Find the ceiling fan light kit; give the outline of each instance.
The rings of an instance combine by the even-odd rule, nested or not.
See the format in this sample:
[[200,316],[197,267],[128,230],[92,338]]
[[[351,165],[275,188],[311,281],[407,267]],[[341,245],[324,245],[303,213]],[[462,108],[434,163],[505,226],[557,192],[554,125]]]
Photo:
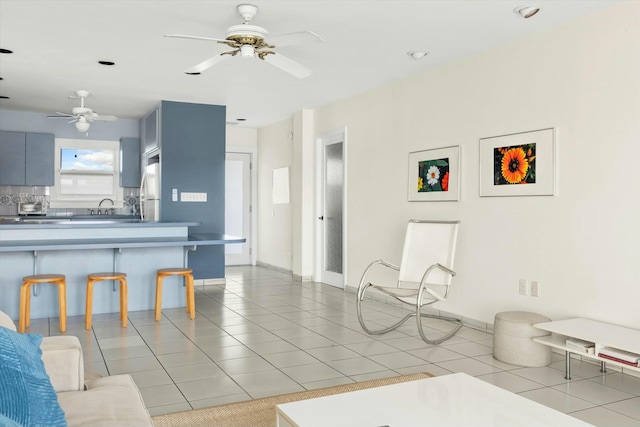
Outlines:
[[87,132],[90,127],[92,121],[113,121],[117,120],[117,116],[105,115],[100,115],[93,111],[92,109],[85,106],[85,98],[89,96],[89,92],[85,90],[77,90],[75,96],[69,96],[70,99],[80,99],[80,106],[72,108],[72,114],[57,112],[55,116],[47,116],[50,118],[59,118],[72,119],[67,123],[74,123],[77,131],[82,132]]
[[84,117],[80,117],[76,123],[75,121],[75,126],[77,131],[82,132],[87,132],[90,126],[90,124]]
[[233,25],[228,28],[224,39],[188,35],[172,34],[165,34],[165,37],[182,38],[212,41],[229,46],[232,50],[223,52],[185,70],[185,74],[198,74],[218,64],[231,57],[239,55],[242,59],[258,58],[298,78],[305,78],[311,74],[312,70],[274,50],[279,46],[291,46],[317,42],[322,42],[322,38],[313,32],[304,31],[276,36],[270,42],[264,41],[268,36],[268,32],[265,28],[249,23],[256,14],[258,9],[256,5],[246,4],[241,4],[236,7],[238,14],[244,19],[242,24]]

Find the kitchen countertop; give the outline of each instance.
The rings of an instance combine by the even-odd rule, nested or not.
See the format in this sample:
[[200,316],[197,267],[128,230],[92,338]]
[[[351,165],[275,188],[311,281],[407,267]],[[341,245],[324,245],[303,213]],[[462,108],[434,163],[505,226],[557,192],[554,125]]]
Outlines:
[[16,241],[0,241],[0,252],[38,251],[47,250],[71,250],[127,248],[160,247],[185,246],[215,245],[246,242],[245,238],[215,233],[195,233],[182,237],[162,237],[154,238],[150,237],[134,238],[116,238],[110,239],[106,238],[92,239],[59,239]]
[[57,229],[98,228],[141,227],[171,227],[182,226],[186,227],[201,225],[197,222],[177,222],[155,221],[140,221],[139,219],[125,220],[117,218],[111,219],[98,219],[92,220],[88,219],[72,220],[64,217],[59,219],[36,219],[26,222],[0,220],[0,230],[5,229]]

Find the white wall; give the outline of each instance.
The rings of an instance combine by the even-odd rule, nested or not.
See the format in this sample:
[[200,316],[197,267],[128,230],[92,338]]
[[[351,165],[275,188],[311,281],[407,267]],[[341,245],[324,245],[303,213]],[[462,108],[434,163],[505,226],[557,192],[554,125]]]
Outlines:
[[272,178],[273,170],[289,166],[291,172],[293,149],[293,120],[289,119],[258,130],[258,139],[259,155],[257,172],[258,178],[258,246],[257,261],[288,270],[292,270],[292,204],[272,204]]
[[257,129],[253,128],[245,128],[227,125],[226,128],[226,143],[227,151],[233,151],[233,149],[248,148],[253,149],[257,147]]
[[314,227],[315,223],[314,206],[314,156],[315,152],[313,128],[313,110],[302,110],[293,115],[293,144],[291,178],[292,226],[292,273],[304,280],[312,280],[314,263]]
[[[635,158],[640,148],[640,2],[624,2],[609,9],[521,41],[489,51],[315,111],[315,133],[347,126],[349,134],[348,157],[348,259],[347,286],[356,286],[364,267],[377,257],[398,263],[407,219],[461,219],[456,265],[457,275],[450,300],[439,308],[492,324],[495,313],[504,310],[530,310],[556,318],[579,316],[640,328],[640,272],[635,265],[640,259],[640,196]],[[479,138],[551,127],[557,130],[557,196],[550,197],[479,198]],[[408,152],[453,145],[461,145],[461,200],[457,202],[406,202]],[[262,136],[278,150],[286,148],[284,142],[275,147],[272,136],[285,133],[288,122],[259,131],[261,155],[266,154]],[[281,240],[264,238],[261,253],[275,261],[284,256]],[[519,296],[518,279],[539,280],[540,298]],[[274,157],[286,157],[281,150]]]
[[[640,272],[635,264],[640,261],[640,196],[635,158],[640,148],[640,2],[625,2],[610,9],[528,39],[484,53],[412,78],[315,111],[315,132],[346,126],[349,133],[348,286],[355,286],[368,262],[381,257],[399,263],[404,228],[408,219],[461,219],[456,266],[455,288],[449,302],[439,308],[492,324],[494,313],[505,310],[530,310],[556,318],[582,316],[640,328]],[[550,197],[479,198],[479,138],[549,127],[557,128],[557,196]],[[461,145],[461,200],[457,202],[406,202],[408,152],[453,145]],[[540,281],[540,298],[519,296],[519,278]]]

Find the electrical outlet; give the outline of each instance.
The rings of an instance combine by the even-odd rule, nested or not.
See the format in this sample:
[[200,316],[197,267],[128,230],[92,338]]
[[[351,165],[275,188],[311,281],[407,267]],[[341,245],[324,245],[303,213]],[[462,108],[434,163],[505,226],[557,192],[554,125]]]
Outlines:
[[537,281],[531,281],[531,296],[536,297],[540,296],[539,295],[539,282]]
[[527,295],[527,290],[528,284],[526,279],[520,279],[519,282],[519,294],[522,295]]

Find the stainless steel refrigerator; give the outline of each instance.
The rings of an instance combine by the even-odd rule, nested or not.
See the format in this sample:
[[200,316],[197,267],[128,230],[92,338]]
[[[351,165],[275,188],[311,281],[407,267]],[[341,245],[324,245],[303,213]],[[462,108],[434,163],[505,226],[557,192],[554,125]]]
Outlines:
[[160,170],[160,163],[154,163],[146,166],[143,175],[140,191],[140,205],[141,219],[144,221],[160,221],[160,178],[159,174]]

